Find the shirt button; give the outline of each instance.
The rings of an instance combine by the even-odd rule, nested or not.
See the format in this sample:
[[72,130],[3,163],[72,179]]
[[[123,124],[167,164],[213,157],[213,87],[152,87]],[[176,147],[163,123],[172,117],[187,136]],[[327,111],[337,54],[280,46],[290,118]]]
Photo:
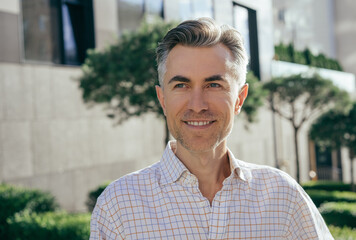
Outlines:
[[206,205],[205,201],[203,201],[199,203],[201,207],[204,207]]

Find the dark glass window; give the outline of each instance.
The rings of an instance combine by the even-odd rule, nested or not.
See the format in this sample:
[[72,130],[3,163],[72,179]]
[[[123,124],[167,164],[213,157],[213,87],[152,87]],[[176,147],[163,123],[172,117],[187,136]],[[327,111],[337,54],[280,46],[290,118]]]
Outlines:
[[22,7],[25,59],[29,60],[55,63],[59,64],[80,65],[85,59],[87,48],[95,48],[93,16],[92,1],[82,0],[22,0]]
[[145,17],[147,21],[151,21],[158,17],[163,18],[163,0],[118,0],[118,13],[120,33],[127,31],[133,31],[137,29],[140,25],[142,21],[143,21]]
[[182,20],[193,19],[200,17],[208,17],[213,18],[213,4],[212,0],[179,0],[179,11],[180,17]]
[[58,31],[57,22],[58,12],[55,6],[51,5],[50,1],[27,0],[23,0],[22,3],[23,28],[24,46],[24,51],[25,59],[30,60],[42,61],[47,62],[59,62],[58,41],[54,41],[53,36],[58,35]]
[[246,50],[250,60],[249,67],[258,78],[260,78],[259,56],[258,45],[257,22],[257,18],[256,11],[254,10],[238,4],[233,2],[233,7],[234,27],[240,32],[243,37]]

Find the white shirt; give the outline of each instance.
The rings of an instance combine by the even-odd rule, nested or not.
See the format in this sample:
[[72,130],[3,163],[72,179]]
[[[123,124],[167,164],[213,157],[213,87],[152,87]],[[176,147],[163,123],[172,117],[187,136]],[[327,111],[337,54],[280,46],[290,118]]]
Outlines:
[[285,173],[277,169],[243,162],[237,159],[229,152],[231,175],[224,180],[222,189],[215,196],[211,206],[208,200],[200,192],[197,179],[174,154],[170,145],[176,142],[169,142],[166,148],[161,161],[149,167],[122,177],[110,184],[98,199],[92,215],[90,240],[109,239],[309,239],[333,239],[320,214],[310,198],[295,180]]

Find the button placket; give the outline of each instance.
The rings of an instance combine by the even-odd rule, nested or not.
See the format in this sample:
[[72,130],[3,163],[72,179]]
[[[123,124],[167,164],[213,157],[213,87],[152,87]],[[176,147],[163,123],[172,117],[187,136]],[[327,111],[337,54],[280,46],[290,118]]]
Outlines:
[[229,190],[229,183],[227,180],[222,188],[216,195],[214,199],[211,207],[211,211],[209,225],[209,239],[222,239],[224,238],[225,230],[227,223],[227,208],[226,204],[227,196],[229,193],[228,188]]

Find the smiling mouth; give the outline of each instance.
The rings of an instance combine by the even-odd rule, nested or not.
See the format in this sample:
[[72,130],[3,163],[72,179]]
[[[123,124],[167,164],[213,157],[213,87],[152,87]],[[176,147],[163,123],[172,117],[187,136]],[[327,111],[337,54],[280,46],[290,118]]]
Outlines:
[[185,121],[186,124],[193,126],[205,126],[213,123],[214,122],[216,121]]

